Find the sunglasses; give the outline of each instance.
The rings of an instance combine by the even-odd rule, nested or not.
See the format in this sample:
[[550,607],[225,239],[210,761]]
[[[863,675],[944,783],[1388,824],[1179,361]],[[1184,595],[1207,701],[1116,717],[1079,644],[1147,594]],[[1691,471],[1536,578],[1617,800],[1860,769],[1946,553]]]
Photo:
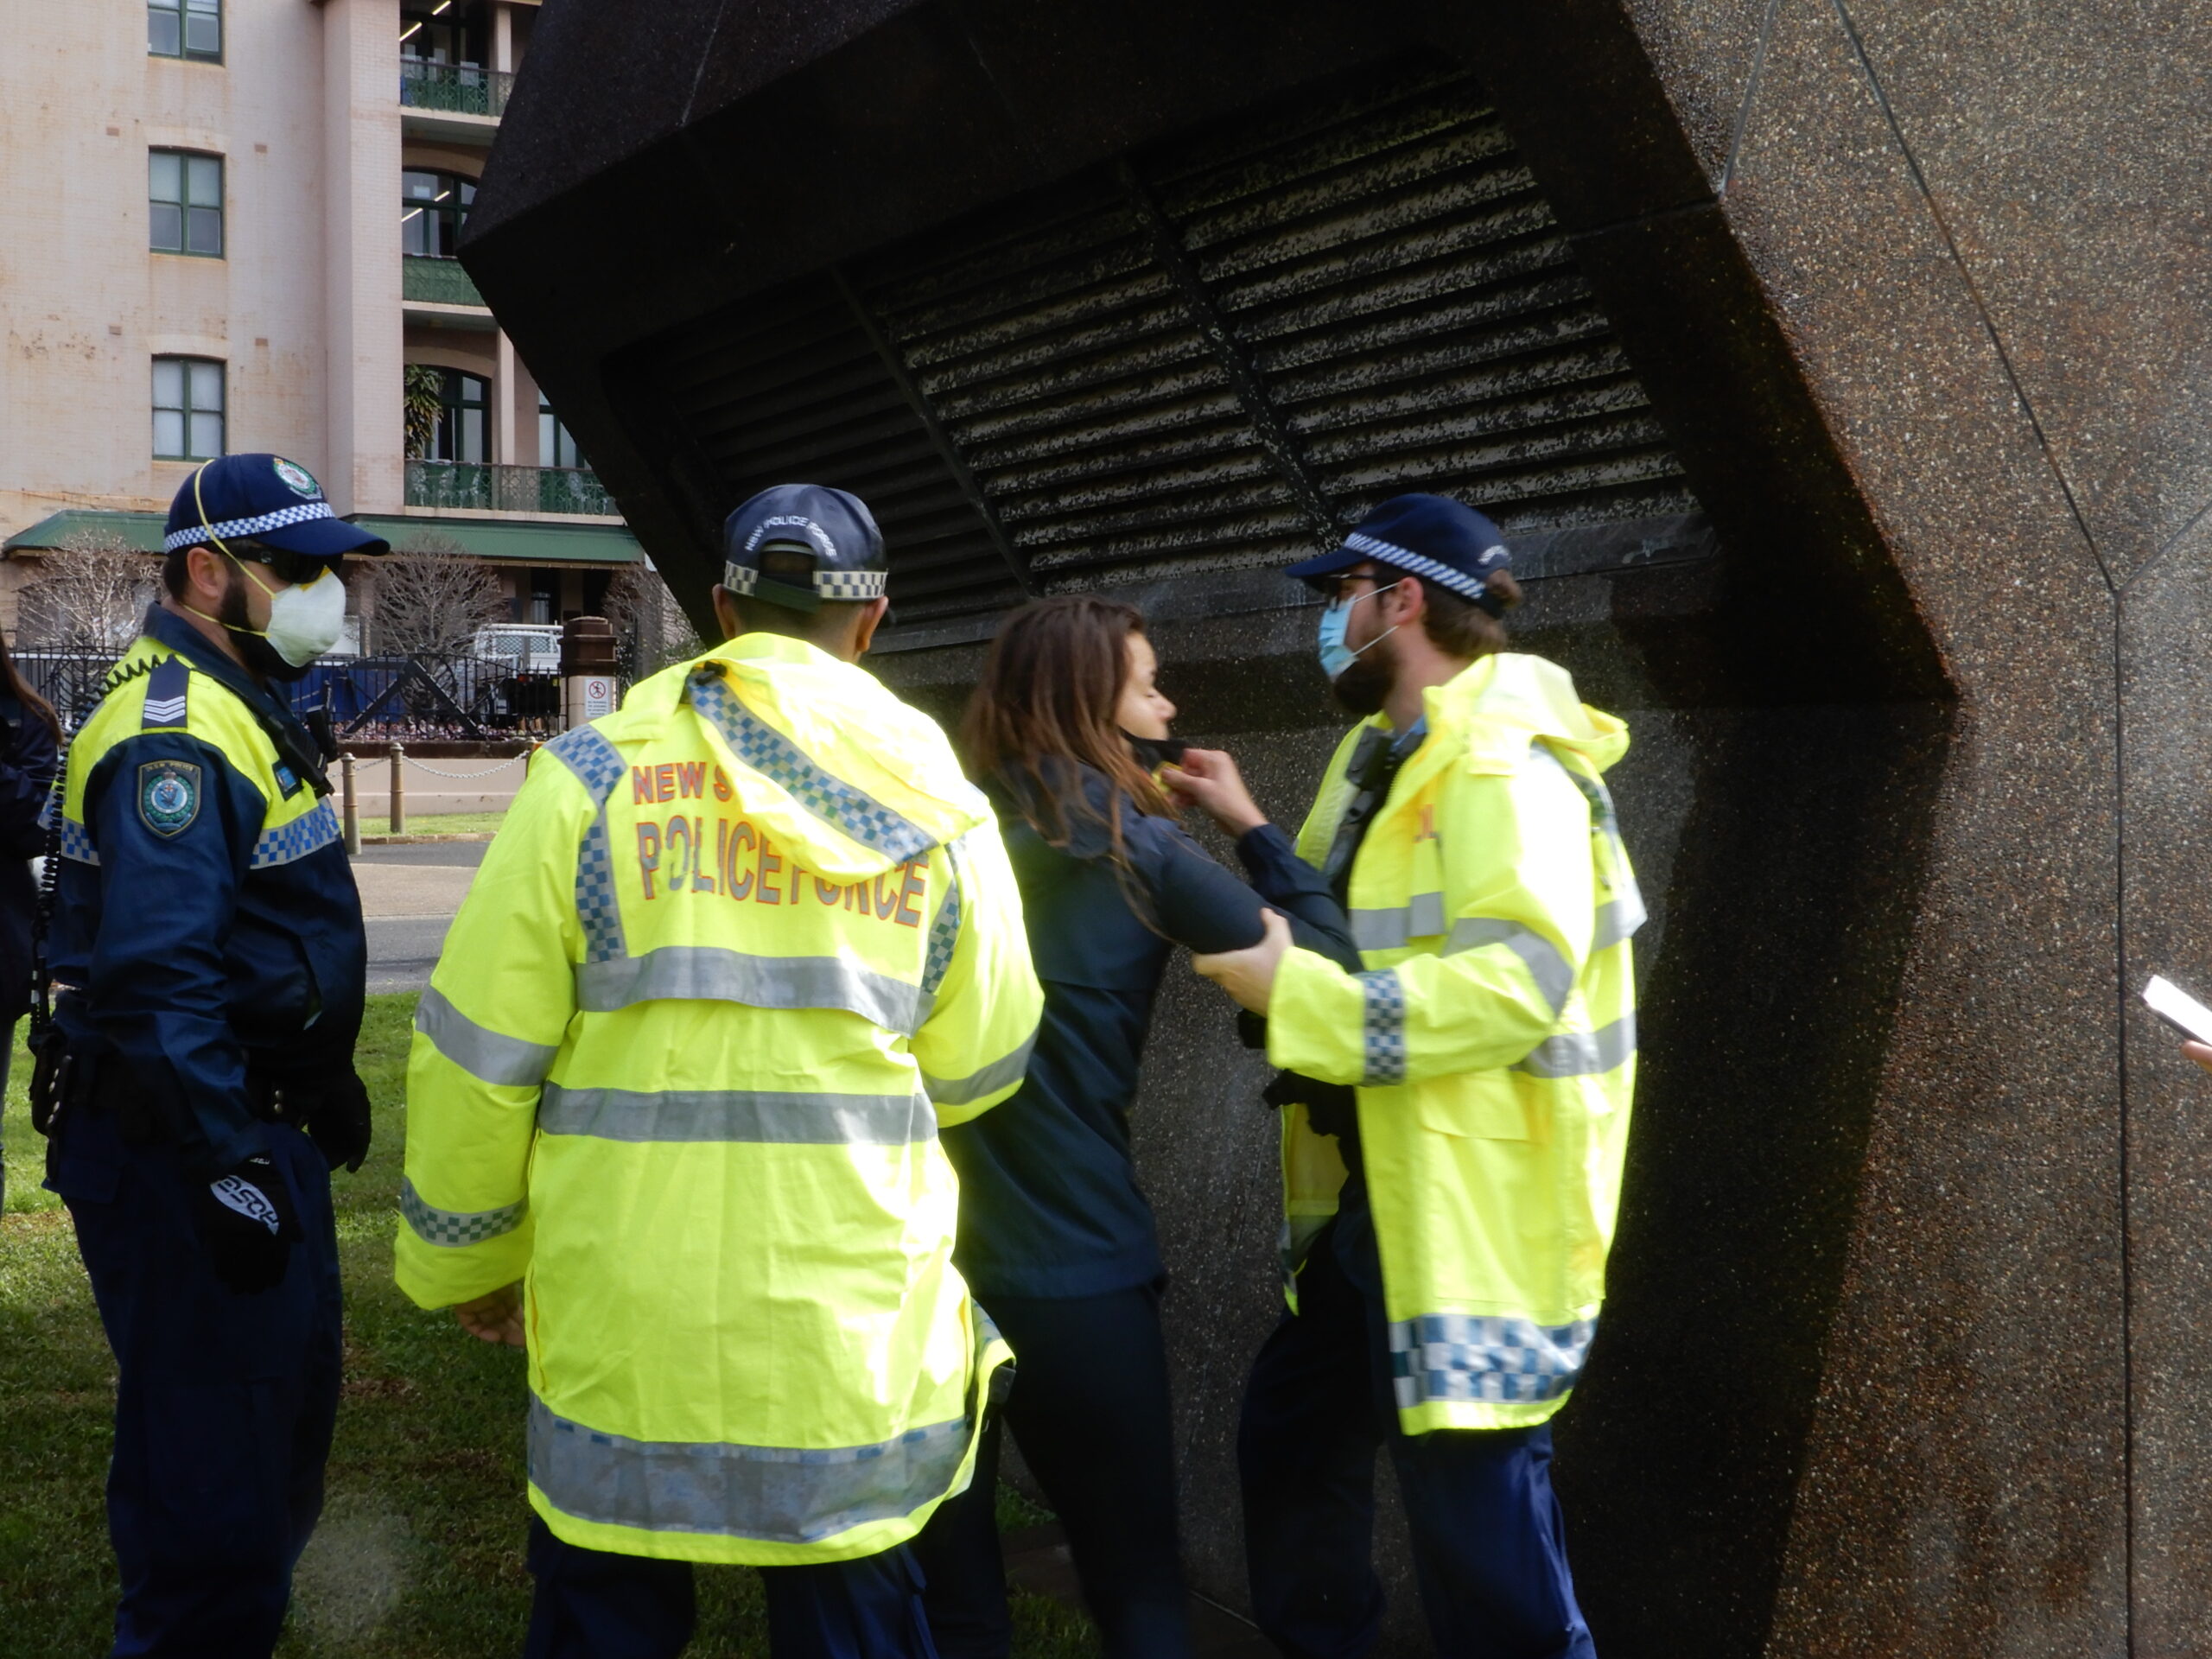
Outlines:
[[262,544],[232,540],[229,546],[238,559],[262,564],[283,582],[293,585],[305,585],[312,582],[331,567],[329,562],[317,556],[305,555]]

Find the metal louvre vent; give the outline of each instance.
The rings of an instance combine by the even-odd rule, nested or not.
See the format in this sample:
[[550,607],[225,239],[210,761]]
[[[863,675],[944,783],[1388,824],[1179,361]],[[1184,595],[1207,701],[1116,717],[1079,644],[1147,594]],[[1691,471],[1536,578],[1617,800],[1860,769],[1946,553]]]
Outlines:
[[736,499],[766,484],[801,476],[855,490],[875,509],[892,548],[893,604],[909,623],[988,613],[1021,594],[1281,564],[1325,544],[1380,499],[1410,488],[1438,489],[1483,505],[1530,555],[1529,575],[1581,567],[1568,543],[1588,540],[1591,563],[1613,564],[1710,539],[1663,431],[1542,197],[1473,79],[1454,70],[1398,63],[1162,144],[690,324],[652,351],[658,385]]

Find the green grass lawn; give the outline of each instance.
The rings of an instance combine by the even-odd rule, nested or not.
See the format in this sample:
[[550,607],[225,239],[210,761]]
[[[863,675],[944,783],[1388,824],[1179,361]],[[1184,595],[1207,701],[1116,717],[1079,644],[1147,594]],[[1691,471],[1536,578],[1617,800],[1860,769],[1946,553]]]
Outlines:
[[[531,1586],[524,1567],[524,1356],[467,1338],[447,1313],[419,1311],[391,1283],[391,1241],[401,1160],[404,1068],[413,995],[372,996],[358,1062],[378,1106],[378,1148],[359,1173],[335,1177],[338,1228],[348,1303],[346,1376],[324,1520],[299,1569],[290,1625],[277,1652],[286,1659],[486,1659],[520,1649]],[[64,1210],[40,1186],[44,1146],[29,1126],[23,1093],[29,1060],[19,1047],[12,1067],[5,1122],[6,1212],[0,1216],[0,1573],[6,1628],[0,1647],[14,1659],[81,1659],[106,1647],[115,1584],[100,1495],[111,1426],[113,1371]],[[693,1655],[766,1659],[767,1649],[757,1578],[743,1568],[708,1568],[700,1573],[701,1624]],[[1026,1659],[1072,1659],[1097,1650],[1081,1615],[1037,1597],[1017,1595],[1015,1654]],[[1001,1492],[1002,1524],[1027,1524],[1042,1517],[1009,1492]]]
[[[408,813],[404,834],[440,834],[496,832],[504,822],[505,811],[491,811],[439,815]],[[359,831],[364,836],[391,834],[388,818],[363,816],[359,820]]]

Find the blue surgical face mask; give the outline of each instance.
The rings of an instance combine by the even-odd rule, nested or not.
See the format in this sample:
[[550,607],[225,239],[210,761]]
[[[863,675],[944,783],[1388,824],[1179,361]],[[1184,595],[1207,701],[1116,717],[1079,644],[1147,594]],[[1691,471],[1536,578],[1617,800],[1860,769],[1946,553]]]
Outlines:
[[1395,624],[1356,651],[1345,645],[1345,636],[1352,607],[1361,601],[1387,591],[1400,584],[1395,582],[1384,587],[1375,588],[1348,601],[1332,602],[1324,609],[1319,626],[1318,654],[1325,674],[1332,683],[1363,653],[1396,630]]

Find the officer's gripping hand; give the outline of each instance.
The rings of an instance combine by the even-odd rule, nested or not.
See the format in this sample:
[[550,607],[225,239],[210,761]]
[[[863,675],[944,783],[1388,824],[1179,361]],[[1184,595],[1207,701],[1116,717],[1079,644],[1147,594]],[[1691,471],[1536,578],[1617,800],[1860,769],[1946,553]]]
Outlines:
[[304,1112],[304,1128],[334,1171],[343,1166],[349,1173],[358,1171],[370,1149],[372,1141],[372,1111],[367,1089],[350,1067],[315,1089]]
[[195,1222],[218,1278],[230,1289],[239,1294],[256,1294],[275,1287],[283,1277],[294,1244],[303,1236],[283,1175],[266,1155],[257,1154],[199,1190],[194,1201]]
[[1293,942],[1289,925],[1281,912],[1268,908],[1262,912],[1262,937],[1257,944],[1242,950],[1192,957],[1192,967],[1199,975],[1219,984],[1245,1009],[1255,1014],[1266,1014],[1279,965]]

